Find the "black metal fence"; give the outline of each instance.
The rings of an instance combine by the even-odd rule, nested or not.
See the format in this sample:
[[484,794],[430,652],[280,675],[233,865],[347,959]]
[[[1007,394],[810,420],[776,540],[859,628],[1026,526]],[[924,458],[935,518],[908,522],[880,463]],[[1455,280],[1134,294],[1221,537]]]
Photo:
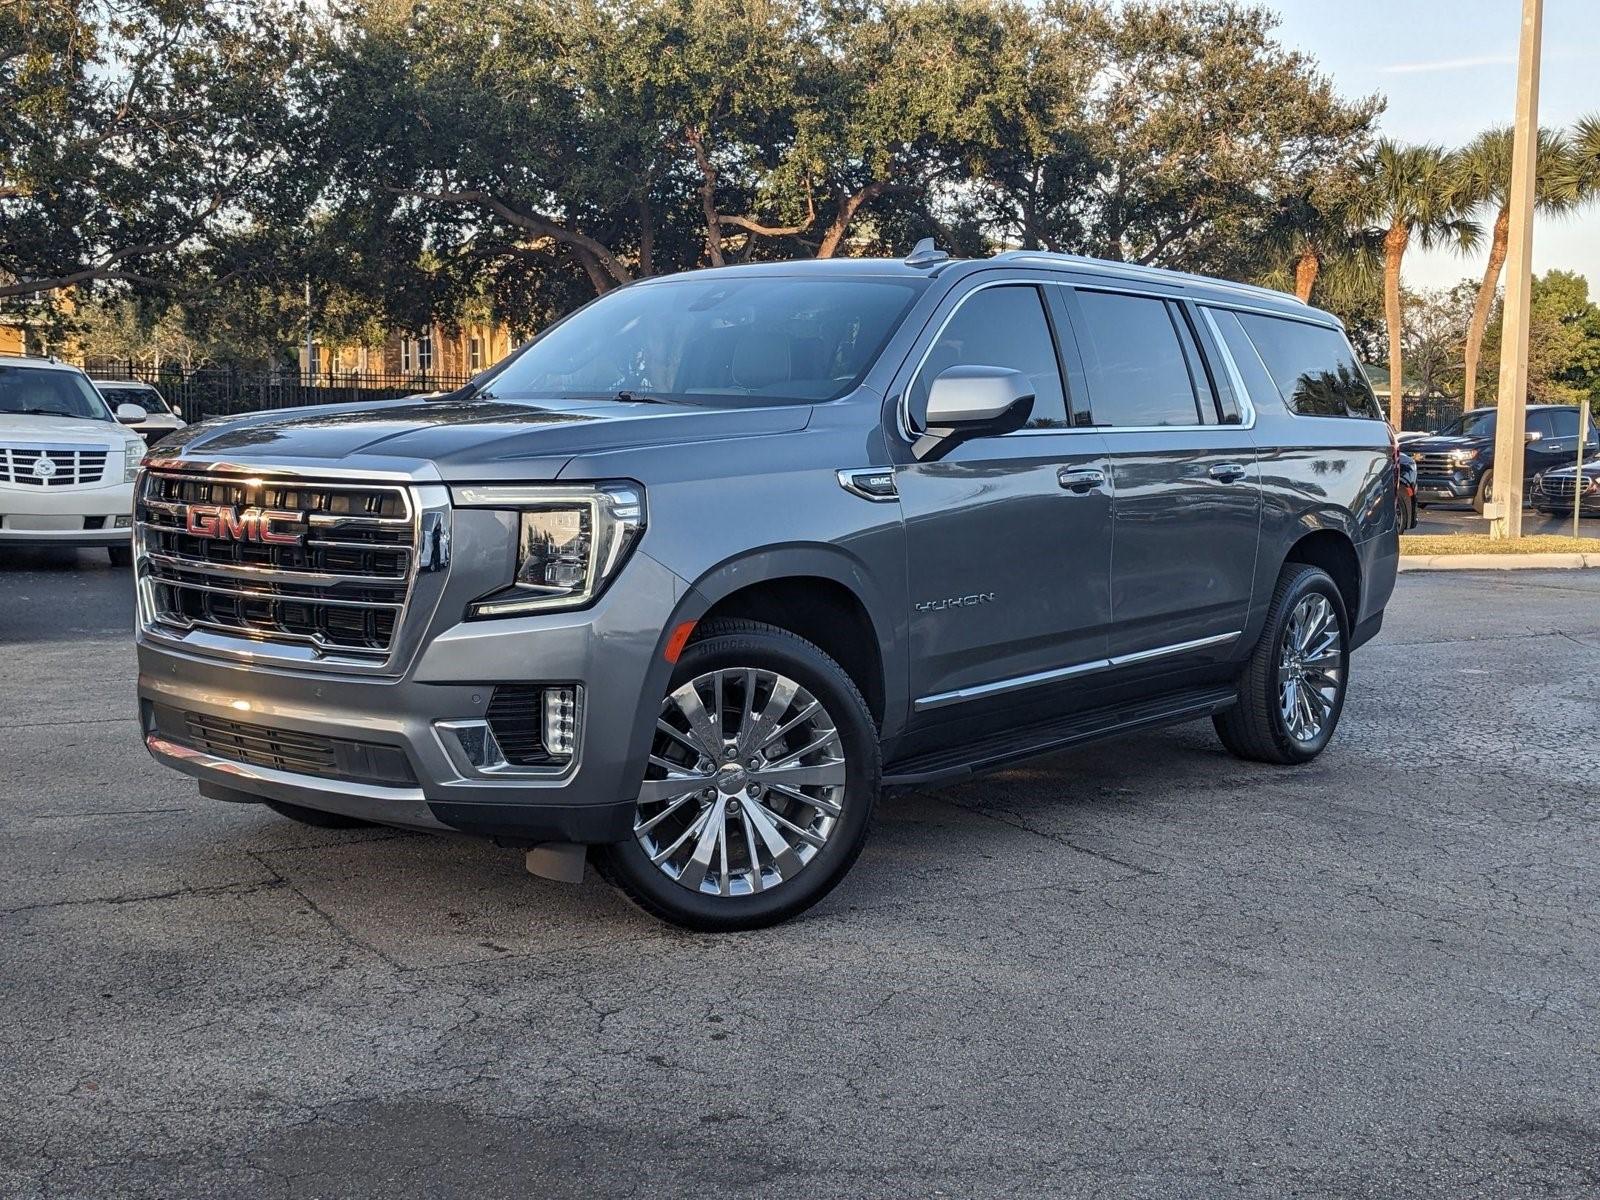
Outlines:
[[138,381],[155,385],[188,421],[272,409],[399,398],[410,395],[451,390],[466,383],[468,376],[431,373],[411,374],[364,372],[308,375],[294,370],[246,372],[233,367],[200,367],[187,370],[171,365],[155,368],[127,361],[91,360],[85,366],[93,379]]
[[1404,420],[1401,427],[1403,431],[1426,432],[1435,431],[1459,417],[1463,411],[1462,398],[1442,395],[1408,396],[1403,399]]

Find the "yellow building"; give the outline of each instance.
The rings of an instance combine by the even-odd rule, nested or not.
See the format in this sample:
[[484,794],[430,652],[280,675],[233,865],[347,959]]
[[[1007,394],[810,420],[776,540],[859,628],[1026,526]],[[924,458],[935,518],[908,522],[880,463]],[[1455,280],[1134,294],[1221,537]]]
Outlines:
[[332,376],[335,380],[364,375],[381,375],[406,379],[465,378],[494,364],[509,353],[514,344],[510,331],[498,322],[468,322],[452,333],[437,323],[418,332],[391,332],[382,345],[331,346],[313,340],[309,357],[303,344],[299,350],[300,370],[314,379]]

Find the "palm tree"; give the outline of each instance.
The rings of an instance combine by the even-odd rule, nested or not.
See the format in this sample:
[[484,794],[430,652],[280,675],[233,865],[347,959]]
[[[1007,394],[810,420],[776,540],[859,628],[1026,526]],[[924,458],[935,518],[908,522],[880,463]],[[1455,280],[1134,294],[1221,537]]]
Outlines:
[[1319,181],[1281,199],[1266,229],[1267,244],[1273,258],[1282,264],[1280,279],[1292,270],[1294,294],[1308,304],[1321,273],[1332,260],[1366,249],[1357,215],[1358,190],[1355,185],[1360,181],[1341,175]]
[[1573,127],[1568,137],[1569,155],[1566,175],[1567,185],[1574,190],[1580,203],[1600,195],[1600,114],[1591,114],[1579,120]]
[[1400,280],[1404,254],[1413,242],[1424,249],[1447,243],[1468,251],[1478,242],[1479,227],[1463,215],[1469,206],[1463,203],[1453,156],[1438,145],[1403,146],[1387,139],[1379,142],[1366,166],[1358,211],[1364,222],[1382,237],[1384,310],[1389,350],[1390,421],[1397,430],[1402,427],[1403,407],[1402,316]]
[[[1468,329],[1464,352],[1464,409],[1474,409],[1481,347],[1506,257],[1509,231],[1510,181],[1513,153],[1513,131],[1509,127],[1489,130],[1477,137],[1456,156],[1462,198],[1474,207],[1487,206],[1496,210],[1490,243],[1489,256]],[[1572,167],[1572,154],[1565,135],[1541,128],[1538,142],[1535,189],[1535,210],[1549,215],[1569,211],[1578,201],[1581,190]],[[1600,121],[1596,121],[1596,133],[1600,135]]]

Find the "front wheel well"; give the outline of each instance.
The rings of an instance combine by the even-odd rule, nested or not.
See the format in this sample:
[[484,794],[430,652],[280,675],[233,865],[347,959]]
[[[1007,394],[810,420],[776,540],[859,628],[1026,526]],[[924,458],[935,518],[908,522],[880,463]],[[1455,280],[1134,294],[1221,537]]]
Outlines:
[[822,577],[808,576],[766,580],[740,589],[718,600],[698,621],[697,630],[720,618],[742,618],[780,627],[811,642],[835,660],[861,690],[876,724],[881,728],[885,704],[884,670],[877,634],[863,602],[851,590],[836,581]]
[[1331,577],[1339,589],[1352,628],[1360,622],[1359,607],[1361,595],[1361,570],[1359,558],[1349,538],[1342,533],[1332,530],[1321,530],[1305,535],[1291,547],[1284,561],[1303,563],[1321,568]]

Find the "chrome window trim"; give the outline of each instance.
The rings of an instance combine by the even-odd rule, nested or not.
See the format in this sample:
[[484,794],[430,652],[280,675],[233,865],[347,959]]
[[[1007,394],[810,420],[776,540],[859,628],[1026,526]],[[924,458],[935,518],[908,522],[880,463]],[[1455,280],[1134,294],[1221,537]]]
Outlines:
[[1196,305],[1211,334],[1213,342],[1235,395],[1242,419],[1238,427],[1252,429],[1256,422],[1256,409],[1233,355],[1211,310],[1213,306]]
[[1200,286],[1239,293],[1246,296],[1278,299],[1285,303],[1310,307],[1295,294],[1264,287],[1146,265],[1125,263],[1111,264],[1092,258],[1064,253],[1039,250],[1016,250],[993,256],[992,261],[1025,262],[1119,278],[1137,277],[1153,284],[1158,283],[1174,287]]
[[1067,666],[1003,679],[918,698],[913,704],[913,712],[923,712],[953,704],[1004,694],[1066,679],[1141,663],[1209,647],[1229,644],[1241,636],[1242,630],[1229,632]]
[[[1095,425],[1021,429],[999,436],[1009,438],[1046,435],[1169,432],[1191,432],[1209,430],[1254,430],[1258,411],[1239,378],[1237,368],[1209,313],[1205,313],[1225,369],[1238,394],[1242,419],[1239,423],[1142,426]],[[1069,280],[1017,277],[981,283],[964,294],[937,328],[907,379],[897,401],[897,422],[899,434],[908,441],[915,441],[920,434],[911,423],[909,411],[909,392],[945,328],[970,297],[987,288],[1020,284],[1039,287],[1075,287]],[[1205,307],[1232,308],[1293,320],[1340,332],[1333,325],[1271,310],[1197,300],[1191,297],[1133,287],[1120,287],[1096,282],[1087,286],[1087,290],[1111,292],[1162,301],[1189,301],[1204,311]],[[1093,407],[1092,397],[1088,397],[1091,414]],[[1205,356],[1205,347],[1199,347],[1199,352]],[[1063,379],[1064,393],[1068,380]]]

